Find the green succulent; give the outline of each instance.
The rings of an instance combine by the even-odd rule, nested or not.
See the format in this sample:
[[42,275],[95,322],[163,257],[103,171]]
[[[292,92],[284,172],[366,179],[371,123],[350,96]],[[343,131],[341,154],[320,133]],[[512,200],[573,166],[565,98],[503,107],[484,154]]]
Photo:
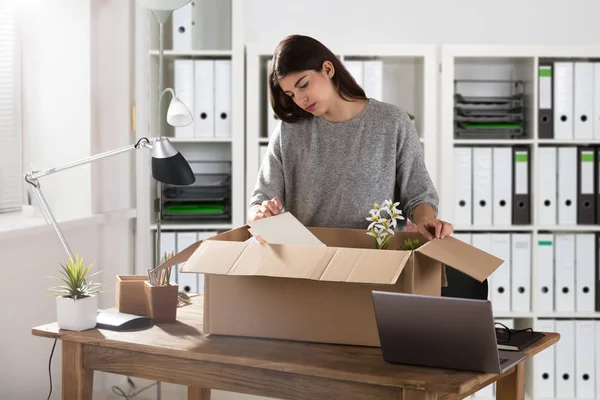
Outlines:
[[93,263],[85,268],[83,266],[83,258],[76,257],[75,263],[70,258],[66,265],[61,264],[60,272],[62,277],[55,278],[61,281],[65,285],[56,286],[48,289],[56,296],[65,297],[75,299],[80,299],[92,296],[102,292],[102,283],[93,283],[90,279],[101,271],[98,271],[88,276],[90,270],[94,265]]
[[401,250],[413,250],[417,249],[420,245],[420,243],[419,239],[407,239],[401,247]]

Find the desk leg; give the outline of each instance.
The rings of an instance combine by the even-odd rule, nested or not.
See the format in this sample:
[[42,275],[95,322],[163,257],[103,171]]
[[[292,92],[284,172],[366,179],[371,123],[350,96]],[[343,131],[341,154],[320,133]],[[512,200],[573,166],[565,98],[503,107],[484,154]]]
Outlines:
[[525,400],[525,362],[521,362],[515,367],[515,371],[511,374],[501,379],[497,382],[496,395],[497,400]]
[[62,400],[92,400],[93,384],[93,370],[87,370],[83,368],[83,344],[65,341],[62,341]]
[[423,390],[416,389],[410,388],[403,388],[403,393],[402,400],[432,400],[437,399],[437,392],[431,392]]
[[187,400],[210,400],[211,394],[211,393],[210,389],[203,388],[191,386],[188,386],[188,391]]

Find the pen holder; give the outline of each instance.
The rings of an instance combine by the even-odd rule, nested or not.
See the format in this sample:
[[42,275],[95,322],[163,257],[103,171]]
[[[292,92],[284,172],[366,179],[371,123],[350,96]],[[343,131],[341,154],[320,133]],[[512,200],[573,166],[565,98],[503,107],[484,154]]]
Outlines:
[[176,316],[178,301],[178,285],[153,286],[147,280],[144,284],[144,288],[147,307],[148,312],[147,316],[151,318],[154,323],[167,322],[172,322],[176,321]]
[[148,281],[148,277],[145,275],[117,275],[116,284],[116,307],[118,312],[144,316],[148,315],[146,296],[144,289],[144,282]]

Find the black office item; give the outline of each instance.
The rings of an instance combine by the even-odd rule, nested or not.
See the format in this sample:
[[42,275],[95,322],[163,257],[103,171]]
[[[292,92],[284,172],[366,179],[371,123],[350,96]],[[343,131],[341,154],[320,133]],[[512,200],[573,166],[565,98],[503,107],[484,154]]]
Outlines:
[[540,139],[551,139],[554,137],[553,116],[553,91],[554,87],[553,80],[553,62],[550,60],[540,59],[538,69],[538,135]]
[[530,148],[526,146],[513,146],[513,169],[512,173],[513,191],[512,225],[529,225],[531,222],[531,167]]
[[497,346],[499,350],[518,351],[522,351],[541,339],[545,336],[543,333],[534,331],[531,328],[519,330],[511,329],[500,323],[496,322],[496,330]]
[[578,194],[577,205],[577,223],[581,225],[594,225],[596,222],[596,183],[597,165],[595,161],[595,149],[591,147],[579,146],[577,150],[578,154],[577,173],[577,190]]
[[129,330],[136,330],[152,326],[152,319],[142,316],[137,315],[106,310],[99,310],[97,316],[97,322],[96,329],[102,329],[118,331]]

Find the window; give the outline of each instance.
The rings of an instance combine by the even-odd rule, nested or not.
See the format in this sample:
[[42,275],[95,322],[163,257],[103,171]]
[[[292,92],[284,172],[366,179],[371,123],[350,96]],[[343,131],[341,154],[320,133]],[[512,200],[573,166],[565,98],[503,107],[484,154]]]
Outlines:
[[21,118],[21,82],[20,49],[16,23],[13,12],[7,3],[11,2],[0,1],[0,8],[0,213],[20,210],[23,200],[23,184]]

